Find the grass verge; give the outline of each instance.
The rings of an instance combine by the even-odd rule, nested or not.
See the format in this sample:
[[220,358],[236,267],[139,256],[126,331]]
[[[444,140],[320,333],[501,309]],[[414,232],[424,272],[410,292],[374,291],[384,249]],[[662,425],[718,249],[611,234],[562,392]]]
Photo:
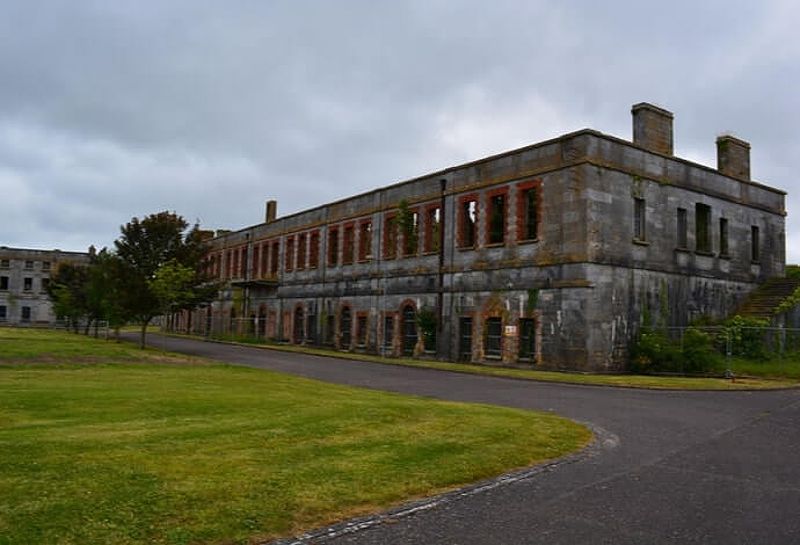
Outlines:
[[[190,360],[63,333],[0,329],[0,541],[5,545],[40,543],[80,544],[87,543],[143,544],[246,543],[290,534],[540,462],[567,454],[586,445],[592,436],[586,428],[557,416],[494,407],[443,402],[340,386],[258,370]],[[161,365],[164,360],[181,365]]]
[[[794,363],[799,372],[786,374],[764,373],[762,364],[741,365],[741,373],[749,376],[737,378],[733,381],[724,378],[623,374],[588,374],[568,372],[513,368],[408,358],[388,358],[370,354],[347,352],[321,348],[279,344],[268,344],[250,341],[219,340],[269,349],[387,364],[429,368],[457,372],[549,382],[602,386],[674,390],[741,390],[786,388],[800,386],[800,365]],[[784,362],[781,367],[773,366],[776,370],[788,368]]]

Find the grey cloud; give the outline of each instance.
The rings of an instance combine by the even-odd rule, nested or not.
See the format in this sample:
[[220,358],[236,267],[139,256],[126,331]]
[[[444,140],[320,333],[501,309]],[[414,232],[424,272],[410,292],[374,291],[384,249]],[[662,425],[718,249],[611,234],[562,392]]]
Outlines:
[[[260,221],[264,198],[277,197],[283,214],[450,165],[588,126],[626,138],[630,137],[629,105],[644,100],[657,102],[676,113],[676,152],[713,165],[715,135],[727,129],[752,142],[754,177],[790,191],[788,209],[800,211],[800,200],[791,187],[800,140],[794,98],[798,92],[800,44],[791,27],[800,14],[792,2],[674,2],[653,7],[637,2],[369,2],[176,1],[170,2],[5,2],[0,9],[0,154],[0,189],[13,196],[0,202],[5,242],[24,245],[108,244],[128,218],[167,208],[215,227],[240,227]],[[788,216],[789,259],[800,262],[800,221]]]

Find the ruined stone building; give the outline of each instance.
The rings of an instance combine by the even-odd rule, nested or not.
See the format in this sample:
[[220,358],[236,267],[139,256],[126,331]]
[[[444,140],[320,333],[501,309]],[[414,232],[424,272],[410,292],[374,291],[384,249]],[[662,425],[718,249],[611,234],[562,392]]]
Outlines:
[[86,253],[46,250],[0,247],[0,324],[9,325],[49,324],[55,321],[51,302],[46,292],[51,273],[55,271],[59,263],[66,262],[81,264],[87,264],[90,257]]
[[585,129],[277,219],[275,201],[268,202],[265,222],[238,231],[222,233],[211,241],[206,265],[210,274],[226,283],[218,300],[183,324],[194,332],[233,332],[295,343],[328,345],[343,350],[434,357],[462,361],[530,364],[542,367],[605,371],[623,369],[631,342],[642,324],[684,325],[701,316],[720,318],[729,315],[749,292],[770,277],[784,276],[784,192],[750,180],[750,144],[728,135],[717,138],[717,169],[673,156],[672,113],[644,102],[633,106],[633,141]]

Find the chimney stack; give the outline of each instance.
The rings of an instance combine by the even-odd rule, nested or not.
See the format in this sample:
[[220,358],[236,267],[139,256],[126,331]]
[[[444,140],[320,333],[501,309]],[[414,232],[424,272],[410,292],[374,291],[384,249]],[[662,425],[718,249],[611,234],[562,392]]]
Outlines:
[[717,168],[720,173],[742,180],[750,180],[750,144],[733,136],[725,134],[718,137],[716,141],[717,147]]
[[277,200],[267,200],[266,205],[265,222],[268,223],[275,221],[277,214]]
[[633,143],[651,151],[668,155],[673,155],[673,113],[648,103],[641,102],[632,106],[633,126]]

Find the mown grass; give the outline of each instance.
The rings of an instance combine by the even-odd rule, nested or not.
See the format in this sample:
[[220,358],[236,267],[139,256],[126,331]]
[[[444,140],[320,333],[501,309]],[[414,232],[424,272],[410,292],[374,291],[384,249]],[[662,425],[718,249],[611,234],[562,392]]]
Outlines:
[[[591,374],[518,368],[498,367],[482,365],[407,358],[388,358],[370,354],[337,351],[332,349],[280,344],[265,344],[257,342],[253,339],[238,339],[243,344],[270,349],[292,352],[298,352],[323,356],[345,358],[353,360],[405,366],[430,368],[458,372],[538,381],[601,386],[674,390],[721,390],[770,389],[792,387],[800,385],[800,362],[794,362],[793,372],[784,372],[792,366],[784,363],[782,368],[777,364],[754,364],[736,363],[735,370],[739,376],[733,380],[715,377],[702,377],[626,374]],[[227,342],[236,342],[231,339],[221,339]],[[777,372],[764,372],[771,368]]]
[[494,407],[443,402],[333,385],[269,372],[206,362],[203,366],[171,355],[170,360],[184,365],[159,365],[147,360],[161,356],[112,343],[66,334],[0,330],[0,543],[7,545],[42,543],[77,544],[133,544],[246,543],[288,534],[557,457],[585,446],[592,436],[585,427],[555,416]]

